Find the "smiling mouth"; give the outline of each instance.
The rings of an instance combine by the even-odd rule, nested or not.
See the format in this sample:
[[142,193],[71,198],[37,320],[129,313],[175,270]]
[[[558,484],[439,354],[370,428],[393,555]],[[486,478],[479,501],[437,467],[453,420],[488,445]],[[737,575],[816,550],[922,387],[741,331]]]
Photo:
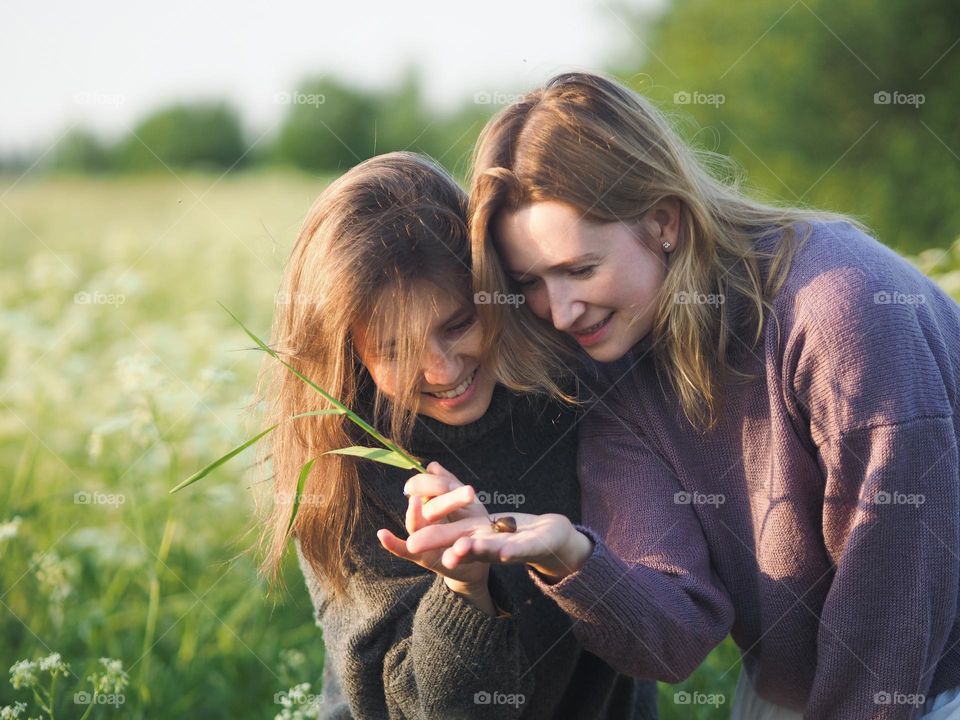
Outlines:
[[452,390],[439,393],[427,392],[426,394],[439,399],[450,399],[458,397],[467,391],[473,382],[477,372],[476,367],[462,383]]
[[596,324],[582,330],[572,331],[572,334],[584,336],[585,335],[589,335],[597,331],[609,322],[613,314],[612,312],[605,318]]

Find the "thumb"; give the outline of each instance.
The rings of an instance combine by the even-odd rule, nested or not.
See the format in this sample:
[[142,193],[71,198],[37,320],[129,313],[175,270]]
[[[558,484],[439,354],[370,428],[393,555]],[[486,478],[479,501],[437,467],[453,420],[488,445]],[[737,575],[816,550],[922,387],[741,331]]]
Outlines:
[[377,531],[377,536],[384,548],[396,556],[407,560],[411,560],[413,556],[407,549],[406,542],[395,535],[389,530],[382,529]]

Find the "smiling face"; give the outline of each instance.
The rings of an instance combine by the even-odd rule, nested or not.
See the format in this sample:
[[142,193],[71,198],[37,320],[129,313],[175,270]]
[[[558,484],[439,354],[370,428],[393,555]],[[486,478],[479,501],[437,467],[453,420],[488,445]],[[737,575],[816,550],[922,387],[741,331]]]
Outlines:
[[[526,303],[537,316],[551,323],[559,331],[570,334],[596,361],[607,362],[619,359],[651,331],[659,292],[666,273],[667,254],[675,249],[679,219],[678,207],[674,201],[666,200],[659,203],[640,221],[599,223],[586,219],[571,205],[555,201],[533,202],[515,211],[501,213],[495,224],[498,251],[506,270],[526,296]],[[671,244],[666,251],[663,246],[664,241]]]
[[[413,290],[412,304],[436,310],[430,322],[426,338],[426,346],[418,363],[417,377],[419,406],[418,412],[449,425],[463,425],[480,419],[488,409],[496,383],[494,376],[481,361],[482,331],[473,306],[428,283],[419,283]],[[378,324],[365,323],[352,328],[358,354],[381,393],[391,399],[397,396],[400,370],[396,355],[397,339],[395,335],[398,323],[389,317],[382,317]]]

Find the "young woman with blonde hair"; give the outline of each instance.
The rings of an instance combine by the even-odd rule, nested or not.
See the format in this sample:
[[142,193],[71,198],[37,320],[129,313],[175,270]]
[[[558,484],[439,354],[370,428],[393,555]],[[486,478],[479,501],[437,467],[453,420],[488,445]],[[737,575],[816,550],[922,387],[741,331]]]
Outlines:
[[957,451],[960,366],[960,307],[912,266],[842,217],[757,203],[707,170],[715,158],[697,156],[649,101],[615,82],[589,74],[566,74],[525,96],[487,124],[476,150],[470,209],[476,291],[525,293],[524,305],[479,307],[497,376],[514,389],[548,391],[551,377],[584,353],[605,366],[592,406],[579,425],[583,521],[516,513],[517,533],[496,533],[473,517],[419,529],[406,542],[411,552],[438,551],[447,569],[469,560],[529,564],[531,578],[570,615],[582,644],[628,674],[674,682],[686,677],[729,632],[741,650],[743,666],[734,709],[737,718],[960,718],[960,624],[957,613],[960,578],[960,476]]
[[[403,489],[411,472],[325,451],[366,442],[341,415],[319,415],[281,424],[266,451],[272,456],[274,503],[263,525],[264,573],[274,576],[292,534],[326,649],[323,716],[334,718],[656,718],[655,684],[627,678],[582,648],[570,630],[571,620],[538,591],[524,570],[469,562],[452,571],[440,566],[437,553],[409,553],[400,537],[429,524],[477,516],[489,524],[499,512],[521,506],[536,512],[580,514],[575,462],[575,409],[566,403],[518,395],[497,384],[483,351],[485,330],[478,321],[473,299],[466,195],[437,164],[412,153],[390,153],[359,164],[329,186],[310,209],[285,268],[271,343],[284,359],[427,463],[430,501],[407,497]],[[316,394],[283,366],[268,362],[259,390],[274,421],[324,407]],[[318,457],[306,482],[293,528],[287,527],[302,465]],[[504,476],[512,478],[509,494],[501,483]],[[445,467],[471,483],[463,486]]]

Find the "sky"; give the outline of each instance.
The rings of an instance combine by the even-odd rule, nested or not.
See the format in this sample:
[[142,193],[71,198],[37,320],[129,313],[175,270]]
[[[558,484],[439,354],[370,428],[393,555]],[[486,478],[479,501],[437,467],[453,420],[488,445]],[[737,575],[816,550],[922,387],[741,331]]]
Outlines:
[[305,76],[329,75],[366,88],[387,87],[412,66],[420,71],[428,99],[439,111],[483,94],[504,96],[534,87],[557,72],[575,69],[602,71],[617,50],[642,43],[624,23],[620,4],[654,11],[665,0],[489,0],[485,3],[364,1],[332,2],[173,0],[155,4],[120,0],[92,0],[88,2],[3,0],[0,13],[0,98],[0,153],[41,150],[77,123],[107,138],[117,137],[149,111],[170,101],[221,98],[234,102],[252,133],[267,131],[280,119],[285,105],[277,101]]

